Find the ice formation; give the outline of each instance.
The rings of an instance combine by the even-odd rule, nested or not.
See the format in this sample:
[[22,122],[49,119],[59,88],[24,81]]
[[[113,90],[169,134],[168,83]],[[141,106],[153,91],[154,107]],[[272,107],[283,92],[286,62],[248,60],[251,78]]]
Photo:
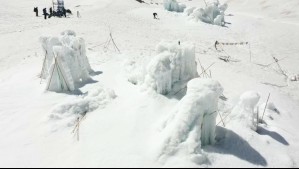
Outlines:
[[197,78],[190,81],[187,86],[187,93],[185,97],[179,102],[173,114],[167,120],[164,124],[162,134],[163,132],[163,142],[161,156],[174,154],[184,147],[186,148],[188,153],[192,155],[199,154],[201,153],[201,146],[212,144],[214,143],[215,135],[216,120],[218,107],[218,100],[223,91],[223,89],[219,82],[211,79],[201,79]]
[[249,128],[255,131],[257,130],[257,115],[255,111],[256,106],[259,101],[260,97],[260,95],[256,92],[252,91],[248,91],[241,95],[239,102],[232,111],[233,122],[239,123],[246,128]]
[[45,53],[45,57],[43,65],[43,70],[40,78],[48,79],[47,90],[54,91],[72,91],[76,89],[76,83],[83,83],[90,79],[89,73],[93,72],[92,71],[86,55],[84,39],[76,37],[76,33],[70,30],[62,32],[60,37],[41,37],[40,40],[42,44],[43,49]]
[[189,18],[190,20],[199,21],[199,20],[203,22],[216,25],[223,26],[225,25],[225,22],[224,13],[228,7],[228,5],[227,4],[219,5],[221,4],[217,1],[210,3],[204,8],[189,8],[184,11],[185,15],[189,16]]
[[171,91],[174,84],[178,82],[185,82],[190,80],[196,77],[198,77],[197,68],[195,60],[195,48],[193,44],[187,43],[182,43],[179,45],[176,43],[162,42],[156,46],[157,55],[150,62],[147,67],[147,73],[145,76],[145,84],[155,90],[161,94],[166,94]]
[[169,11],[182,12],[184,12],[184,10],[186,7],[186,5],[184,4],[178,3],[177,0],[164,0],[164,8]]

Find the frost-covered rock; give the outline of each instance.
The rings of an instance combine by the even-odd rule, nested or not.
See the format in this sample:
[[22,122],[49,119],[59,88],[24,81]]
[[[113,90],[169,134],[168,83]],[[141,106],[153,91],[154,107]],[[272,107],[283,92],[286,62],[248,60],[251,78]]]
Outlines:
[[77,37],[75,32],[71,31],[63,31],[59,37],[41,37],[40,40],[42,44],[43,49],[45,53],[45,58],[43,66],[43,71],[41,77],[48,80],[47,86],[47,90],[54,91],[63,91],[65,90],[72,91],[76,89],[76,83],[84,83],[90,79],[89,73],[93,72],[88,61],[86,54],[85,44],[84,39]]
[[126,74],[128,81],[135,85],[142,84],[144,82],[144,78],[146,70],[145,65],[147,64],[143,63],[144,57],[142,61],[138,60],[126,60],[124,64],[124,69],[125,67]]
[[232,111],[232,114],[233,122],[239,123],[240,124],[246,128],[249,128],[255,131],[257,130],[257,116],[255,110],[257,103],[259,102],[260,96],[257,92],[252,91],[248,91],[241,95],[239,102]]
[[176,43],[162,42],[156,46],[157,55],[150,62],[147,67],[147,73],[145,76],[145,84],[155,90],[161,94],[166,94],[171,91],[174,84],[178,82],[185,82],[196,77],[198,77],[197,68],[195,60],[195,48],[193,44],[187,43],[182,43],[179,45]]
[[177,0],[164,0],[164,8],[169,11],[180,12],[184,12],[184,10],[186,7],[186,5],[184,4],[178,3]]
[[211,79],[201,79],[197,78],[190,81],[187,86],[187,93],[185,97],[179,102],[173,114],[167,120],[164,124],[162,133],[164,138],[163,139],[163,145],[162,145],[160,157],[163,158],[176,153],[182,149],[186,150],[190,155],[199,154],[201,153],[201,146],[203,145],[214,144],[215,134],[216,121],[218,106],[218,100],[223,91],[223,89],[219,82]]
[[209,3],[208,4],[205,8],[187,8],[189,9],[184,11],[185,15],[189,16],[189,18],[190,20],[199,21],[199,20],[206,23],[213,24],[221,26],[224,26],[225,24],[225,17],[224,13],[228,7],[228,5],[227,4],[219,5],[221,4],[217,1]]

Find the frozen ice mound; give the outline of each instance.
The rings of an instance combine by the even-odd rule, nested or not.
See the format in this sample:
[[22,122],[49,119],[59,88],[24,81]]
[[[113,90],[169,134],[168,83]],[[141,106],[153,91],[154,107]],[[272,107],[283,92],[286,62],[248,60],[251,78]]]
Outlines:
[[145,84],[156,91],[161,94],[165,94],[169,93],[172,89],[173,85],[178,82],[186,82],[194,78],[198,77],[197,66],[195,60],[195,48],[193,44],[189,43],[181,43],[180,45],[176,43],[166,42],[160,42],[156,48],[157,54],[150,62],[147,67],[147,72],[145,76]]
[[201,154],[201,146],[212,144],[215,142],[216,116],[217,118],[218,103],[219,97],[222,93],[223,89],[219,82],[211,79],[201,79],[197,78],[190,81],[187,86],[187,93],[185,97],[180,101],[174,111],[171,115],[164,123],[162,132],[163,140],[160,157],[163,158],[174,154],[182,150],[190,155],[190,158],[192,158],[197,154]]
[[82,83],[87,82],[90,78],[89,73],[93,72],[90,66],[88,59],[86,55],[85,42],[83,38],[77,37],[74,31],[69,30],[61,33],[60,37],[41,37],[40,39],[45,56],[41,78],[47,79],[47,90],[54,91],[74,91],[78,83]]
[[257,113],[255,110],[260,98],[260,96],[257,92],[253,91],[247,91],[240,96],[240,99],[238,103],[234,108],[232,111],[232,115],[233,123],[238,123],[245,128],[249,128],[255,131],[257,130],[257,122],[258,124],[257,117]]
[[208,5],[204,8],[186,8],[186,10],[184,12],[186,16],[189,16],[189,20],[197,21],[201,21],[207,23],[222,26],[226,25],[225,24],[225,15],[224,13],[228,7],[228,5],[226,4],[221,5],[218,1],[214,1],[207,4]]
[[164,8],[169,11],[180,12],[184,12],[184,10],[186,7],[186,5],[181,3],[179,3],[175,0],[164,0]]

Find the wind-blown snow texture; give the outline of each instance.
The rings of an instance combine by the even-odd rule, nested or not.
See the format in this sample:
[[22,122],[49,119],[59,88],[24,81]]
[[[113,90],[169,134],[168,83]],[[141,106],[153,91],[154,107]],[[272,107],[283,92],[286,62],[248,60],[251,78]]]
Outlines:
[[99,87],[99,88],[93,91],[85,97],[77,99],[67,103],[62,103],[54,108],[51,113],[50,118],[50,120],[54,121],[58,124],[61,124],[62,126],[54,126],[56,127],[52,130],[57,130],[61,127],[67,126],[69,127],[73,127],[77,119],[86,116],[86,114],[96,110],[98,109],[102,109],[110,102],[117,97],[114,91],[110,89],[104,89],[103,87]]

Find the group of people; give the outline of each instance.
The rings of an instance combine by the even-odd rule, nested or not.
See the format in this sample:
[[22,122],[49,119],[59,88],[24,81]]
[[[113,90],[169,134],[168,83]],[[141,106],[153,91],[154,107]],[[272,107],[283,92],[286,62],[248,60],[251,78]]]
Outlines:
[[[71,13],[71,11],[69,10],[64,9],[66,8],[62,8],[62,10],[54,11],[51,6],[49,9],[49,13],[47,12],[47,8],[44,8],[43,11],[44,19],[51,18],[53,16],[62,17],[64,16],[65,18],[67,13]],[[34,7],[34,12],[35,12],[37,17],[39,16],[38,13],[38,7]]]

